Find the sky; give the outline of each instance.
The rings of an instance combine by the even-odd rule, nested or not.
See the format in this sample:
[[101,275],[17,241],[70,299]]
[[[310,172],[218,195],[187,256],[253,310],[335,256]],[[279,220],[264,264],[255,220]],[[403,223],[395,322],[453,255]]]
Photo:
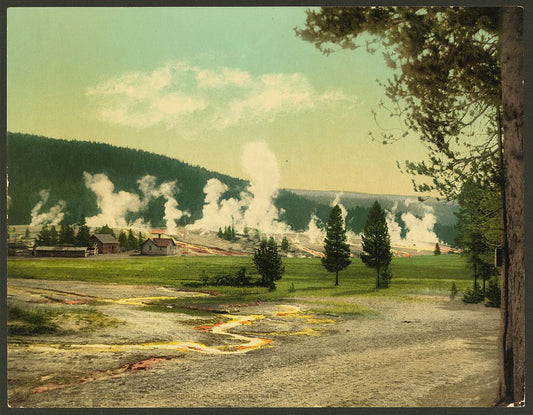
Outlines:
[[[369,54],[362,48],[352,51],[339,51],[327,56],[295,35],[294,28],[304,26],[307,9],[298,7],[273,7],[223,8],[211,7],[175,8],[18,8],[8,8],[7,29],[7,125],[9,131],[41,135],[53,138],[88,140],[154,152],[236,177],[250,179],[241,161],[243,149],[250,142],[261,142],[275,155],[279,168],[279,184],[282,188],[413,195],[412,176],[400,173],[396,162],[423,160],[425,149],[413,135],[391,146],[369,140],[369,131],[379,136],[382,127],[395,128],[388,115],[377,108],[384,94],[376,79],[385,80],[392,74],[379,53]],[[371,110],[378,111],[379,127],[372,115]]]

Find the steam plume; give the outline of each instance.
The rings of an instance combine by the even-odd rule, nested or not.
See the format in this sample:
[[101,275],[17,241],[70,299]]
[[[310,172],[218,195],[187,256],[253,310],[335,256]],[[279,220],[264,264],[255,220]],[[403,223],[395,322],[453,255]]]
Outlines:
[[40,197],[40,201],[35,205],[31,212],[31,221],[30,226],[41,226],[47,224],[55,226],[59,224],[63,220],[64,216],[63,210],[67,204],[61,200],[47,212],[39,213],[42,207],[47,201],[49,197],[49,191],[44,189],[39,192]]
[[[405,224],[405,227],[407,231],[404,238],[401,237],[401,227],[395,222],[395,216],[398,206],[397,201],[391,210],[387,214],[387,222],[392,243],[406,243],[410,244],[423,243],[433,244],[439,240],[433,230],[436,222],[436,218],[432,207],[421,205],[422,218],[416,217],[413,213],[409,212],[402,213],[401,218]],[[409,206],[409,201],[406,201],[406,206]]]
[[135,194],[124,191],[114,192],[114,185],[105,174],[97,174],[91,175],[90,173],[84,172],[85,185],[97,195],[97,204],[100,211],[98,215],[87,218],[86,222],[89,227],[95,227],[107,225],[113,228],[124,228],[128,226],[125,216],[129,212],[138,212],[142,205],[139,196]]
[[189,214],[186,212],[182,212],[178,207],[178,203],[173,196],[175,189],[176,185],[176,181],[162,183],[160,187],[160,191],[162,195],[166,200],[164,206],[165,212],[164,219],[166,222],[166,229],[167,233],[172,234],[177,233],[176,221],[180,219],[183,216]]
[[309,239],[311,243],[316,243],[314,244],[322,243],[326,235],[325,231],[318,226],[319,219],[313,212],[308,225],[308,229],[304,233]]
[[347,211],[345,207],[340,201],[341,197],[343,196],[344,192],[339,192],[338,194],[337,192],[335,199],[330,203],[330,207],[335,207],[337,204],[341,210],[341,214],[344,221],[346,220],[347,215]]
[[189,227],[216,230],[222,227],[232,224],[240,232],[246,228],[255,228],[265,233],[286,233],[289,229],[286,224],[279,221],[279,212],[272,201],[277,196],[279,180],[279,171],[276,158],[264,142],[253,142],[245,145],[241,161],[244,170],[250,177],[250,184],[246,190],[240,194],[240,199],[220,199],[229,188],[217,179],[209,179],[204,188],[205,198],[202,218]]
[[106,224],[111,227],[128,227],[145,228],[149,226],[142,219],[138,219],[134,222],[127,222],[126,215],[131,212],[136,213],[141,212],[146,209],[150,201],[160,197],[164,197],[166,201],[164,205],[165,212],[164,219],[166,222],[167,231],[170,235],[176,233],[176,220],[189,213],[178,210],[178,203],[174,196],[177,181],[172,181],[163,183],[158,187],[156,184],[157,178],[148,174],[137,181],[139,189],[143,195],[142,199],[136,194],[124,191],[114,192],[114,185],[105,174],[99,174],[91,175],[90,173],[84,172],[86,186],[96,194],[97,198],[97,204],[101,214],[87,218],[87,225],[93,227],[102,226]]

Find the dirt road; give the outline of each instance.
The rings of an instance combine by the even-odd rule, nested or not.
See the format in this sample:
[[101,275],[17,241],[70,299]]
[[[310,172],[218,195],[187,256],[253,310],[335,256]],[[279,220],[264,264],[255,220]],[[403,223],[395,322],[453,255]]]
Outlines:
[[[161,287],[94,284],[77,282],[10,279],[8,283],[8,297],[11,301],[30,302],[43,307],[92,307],[112,318],[118,323],[93,331],[75,331],[70,334],[10,337],[8,341],[8,382],[9,404],[13,407],[348,407],[375,406],[491,406],[496,395],[498,368],[497,340],[499,319],[499,310],[439,298],[423,301],[401,302],[380,299],[352,298],[347,301],[375,310],[375,314],[360,316],[313,315],[306,312],[313,304],[327,299],[298,298],[285,304],[265,303],[233,310],[233,316],[216,316],[212,319],[177,313],[160,313],[143,310],[139,305],[150,298],[198,295]],[[255,339],[266,340],[256,344]]]

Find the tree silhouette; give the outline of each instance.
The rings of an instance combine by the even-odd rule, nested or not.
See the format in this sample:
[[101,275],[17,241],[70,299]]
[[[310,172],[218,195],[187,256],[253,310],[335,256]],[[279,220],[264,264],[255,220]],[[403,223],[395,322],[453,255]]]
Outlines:
[[376,270],[376,288],[380,288],[381,271],[385,272],[387,277],[389,274],[388,267],[392,259],[392,255],[390,243],[390,238],[384,212],[376,200],[370,209],[363,233],[361,236],[362,240],[362,247],[363,251],[361,255],[361,259],[364,264]]
[[272,236],[269,240],[262,240],[259,247],[254,254],[253,261],[261,277],[261,285],[267,287],[271,290],[276,290],[275,281],[281,279],[285,271],[285,267],[283,266],[281,257],[278,252],[277,245]]
[[349,265],[351,265],[349,244],[346,243],[346,231],[341,209],[337,204],[331,211],[329,219],[326,225],[326,237],[324,240],[325,257],[321,259],[322,265],[330,272],[335,272],[335,285],[338,286],[339,282],[338,273]]

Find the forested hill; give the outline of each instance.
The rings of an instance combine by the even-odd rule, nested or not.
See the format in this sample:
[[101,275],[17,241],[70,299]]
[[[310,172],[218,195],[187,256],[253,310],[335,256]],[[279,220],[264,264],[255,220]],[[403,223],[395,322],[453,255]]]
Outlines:
[[[204,168],[187,164],[178,160],[144,151],[118,147],[107,144],[83,141],[71,141],[17,133],[7,132],[7,158],[9,185],[9,203],[8,212],[10,224],[28,224],[31,220],[31,210],[41,200],[40,193],[43,189],[49,191],[49,198],[42,207],[44,211],[62,200],[66,202],[65,219],[73,223],[78,221],[83,216],[88,217],[98,214],[95,194],[86,187],[83,173],[87,172],[91,174],[104,173],[115,186],[115,192],[122,190],[141,195],[137,180],[146,175],[156,176],[158,185],[163,182],[177,180],[178,189],[174,195],[179,202],[180,209],[187,210],[192,214],[190,218],[183,217],[183,222],[198,219],[201,215],[205,195],[203,189],[208,179],[217,178],[229,187],[227,197],[238,195],[246,186],[246,182],[229,176],[210,171]],[[155,226],[163,225],[164,200],[160,197],[150,203],[144,215]]]

